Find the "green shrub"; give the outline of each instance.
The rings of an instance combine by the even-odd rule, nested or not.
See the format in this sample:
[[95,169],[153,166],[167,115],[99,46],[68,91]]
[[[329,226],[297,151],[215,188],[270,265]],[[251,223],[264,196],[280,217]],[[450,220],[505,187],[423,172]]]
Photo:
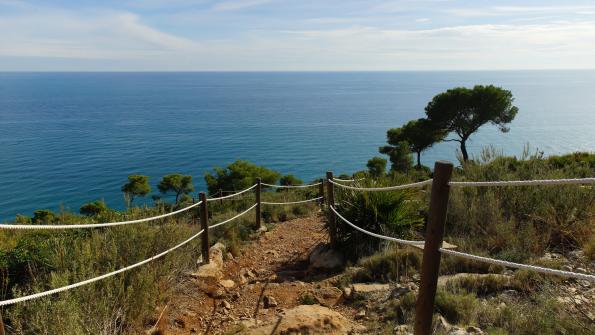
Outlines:
[[421,252],[410,247],[400,248],[395,247],[358,260],[358,264],[362,269],[352,274],[353,281],[358,282],[393,281],[399,281],[402,276],[410,276],[418,272],[421,265]]
[[[404,238],[419,238],[414,235],[414,229],[422,226],[423,220],[419,208],[419,203],[415,201],[418,190],[402,190],[387,192],[364,192],[342,189],[336,192],[336,210],[349,221],[361,228],[379,234]],[[371,254],[380,248],[382,240],[357,231],[337,217],[337,230],[339,246],[347,256],[353,259]],[[354,185],[364,187],[377,187],[392,184],[392,180],[387,179],[378,181],[373,181],[358,180]]]
[[233,163],[229,164],[226,168],[216,167],[213,174],[209,173],[205,173],[205,180],[207,184],[209,193],[213,194],[221,189],[224,190],[241,190],[251,186],[256,182],[256,178],[260,177],[263,183],[275,184],[280,177],[279,173],[274,171],[247,161],[238,160]]

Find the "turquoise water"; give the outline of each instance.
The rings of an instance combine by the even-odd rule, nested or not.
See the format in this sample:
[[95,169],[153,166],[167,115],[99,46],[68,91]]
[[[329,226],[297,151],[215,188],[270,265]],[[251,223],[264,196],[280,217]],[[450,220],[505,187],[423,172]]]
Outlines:
[[[203,172],[238,159],[246,159],[286,173],[292,173],[305,180],[320,178],[328,168],[338,173],[364,169],[367,160],[377,154],[377,148],[384,144],[386,130],[423,115],[423,108],[434,95],[448,88],[461,85],[496,84],[512,91],[520,111],[508,134],[502,134],[490,125],[471,138],[470,150],[476,154],[482,146],[493,145],[510,154],[519,154],[527,142],[549,155],[580,150],[595,151],[595,71],[509,71],[504,72],[396,72],[374,73],[0,73],[0,220],[12,219],[18,213],[30,215],[34,209],[47,208],[57,210],[61,206],[77,211],[81,204],[103,197],[111,207],[122,208],[124,203],[120,188],[130,173],[148,174],[154,186],[164,174],[177,172],[194,175],[196,190],[204,190]],[[455,160],[455,143],[440,143],[423,155],[423,163],[429,164],[438,159]]]

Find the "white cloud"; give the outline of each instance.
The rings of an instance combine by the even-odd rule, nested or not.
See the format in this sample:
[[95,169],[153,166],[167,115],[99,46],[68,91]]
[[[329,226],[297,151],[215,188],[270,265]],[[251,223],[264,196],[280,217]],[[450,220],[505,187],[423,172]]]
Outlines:
[[[29,64],[34,64],[36,69],[59,70],[102,70],[106,69],[145,70],[387,70],[569,68],[595,68],[595,22],[586,20],[532,21],[508,20],[506,24],[455,24],[440,27],[438,18],[432,16],[412,15],[403,20],[403,24],[395,25],[369,15],[363,16],[324,16],[299,19],[290,23],[270,19],[265,25],[237,25],[232,33],[213,34],[201,31],[212,22],[228,22],[238,18],[234,15],[224,15],[225,11],[215,14],[206,9],[197,20],[168,20],[169,30],[159,28],[155,20],[127,11],[81,10],[51,10],[40,8],[24,10],[17,15],[0,15],[0,70],[26,70]],[[232,11],[233,1],[218,3]],[[180,24],[184,29],[172,30],[177,26],[169,22]],[[202,25],[188,27],[194,23],[205,21]],[[192,37],[180,36],[179,30]],[[67,60],[56,66],[58,59]],[[417,27],[434,27],[427,29],[414,29]],[[426,25],[411,24],[415,21]]]
[[97,12],[75,13],[67,11],[40,11],[21,16],[6,18],[0,17],[0,32],[6,32],[0,34],[0,56],[27,57],[101,59],[134,59],[151,57],[157,54],[197,50],[199,44],[193,41],[157,30],[143,23],[137,15],[126,12]]

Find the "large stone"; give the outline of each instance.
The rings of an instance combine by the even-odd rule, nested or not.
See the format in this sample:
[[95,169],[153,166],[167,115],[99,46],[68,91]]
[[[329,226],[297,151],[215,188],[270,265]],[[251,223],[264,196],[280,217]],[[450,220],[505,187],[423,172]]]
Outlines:
[[216,294],[219,288],[219,283],[223,276],[219,266],[215,263],[211,263],[200,266],[197,272],[192,275],[197,281],[199,288],[206,293],[210,295]]
[[224,255],[226,251],[226,246],[220,242],[215,243],[210,249],[210,262],[212,263],[216,263],[221,269],[223,266]]
[[320,271],[334,271],[341,270],[344,265],[344,259],[343,255],[339,252],[330,248],[327,244],[320,243],[312,250],[309,256],[310,268],[311,270]]
[[227,290],[233,288],[235,286],[235,282],[233,280],[227,279],[225,280],[221,280],[219,283],[220,286]]
[[325,307],[317,305],[301,305],[286,311],[284,315],[280,315],[266,321],[262,326],[244,331],[243,334],[256,335],[287,335],[291,334],[328,335],[341,335],[348,334],[359,331],[362,331],[362,327],[357,325],[338,313]]
[[331,307],[335,305],[340,302],[343,296],[343,291],[336,287],[322,287],[320,288],[316,288],[311,290],[310,292],[322,306]]

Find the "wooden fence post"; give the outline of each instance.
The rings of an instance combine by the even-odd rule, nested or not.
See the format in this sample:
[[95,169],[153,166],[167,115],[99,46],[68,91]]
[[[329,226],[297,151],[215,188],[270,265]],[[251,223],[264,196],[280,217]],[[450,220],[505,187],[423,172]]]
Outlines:
[[[223,197],[223,190],[221,189],[219,189],[219,197]],[[220,199],[220,204],[223,204],[223,199]]]
[[334,194],[334,185],[329,181],[333,179],[333,172],[328,170],[326,174],[327,182],[327,204],[329,207],[328,211],[329,229],[329,234],[331,246],[332,248],[336,247],[336,238],[337,240],[336,232],[337,234],[336,227],[336,218],[334,212],[330,209],[330,205],[334,207],[335,203]]
[[0,335],[5,335],[5,329],[2,315],[0,312]]
[[255,219],[255,223],[256,229],[260,229],[261,227],[261,178],[259,177],[260,178],[256,178],[256,185],[257,183],[256,190],[255,194],[256,196]]
[[319,205],[322,207],[325,201],[324,192],[324,179],[322,178],[320,179],[319,192],[319,197],[321,197],[320,202],[319,200]]
[[200,215],[201,229],[203,229],[201,246],[202,250],[203,264],[207,264],[210,263],[209,248],[209,242],[208,219],[208,213],[207,198],[205,192],[199,192],[199,200],[202,202],[200,206]]
[[428,221],[426,229],[425,240],[421,270],[421,281],[416,306],[416,312],[414,330],[414,335],[430,335],[432,330],[432,322],[435,298],[439,273],[441,255],[439,251],[443,242],[444,228],[446,221],[447,208],[449,196],[449,184],[453,168],[452,162],[436,161],[435,166],[431,192],[431,196]]

